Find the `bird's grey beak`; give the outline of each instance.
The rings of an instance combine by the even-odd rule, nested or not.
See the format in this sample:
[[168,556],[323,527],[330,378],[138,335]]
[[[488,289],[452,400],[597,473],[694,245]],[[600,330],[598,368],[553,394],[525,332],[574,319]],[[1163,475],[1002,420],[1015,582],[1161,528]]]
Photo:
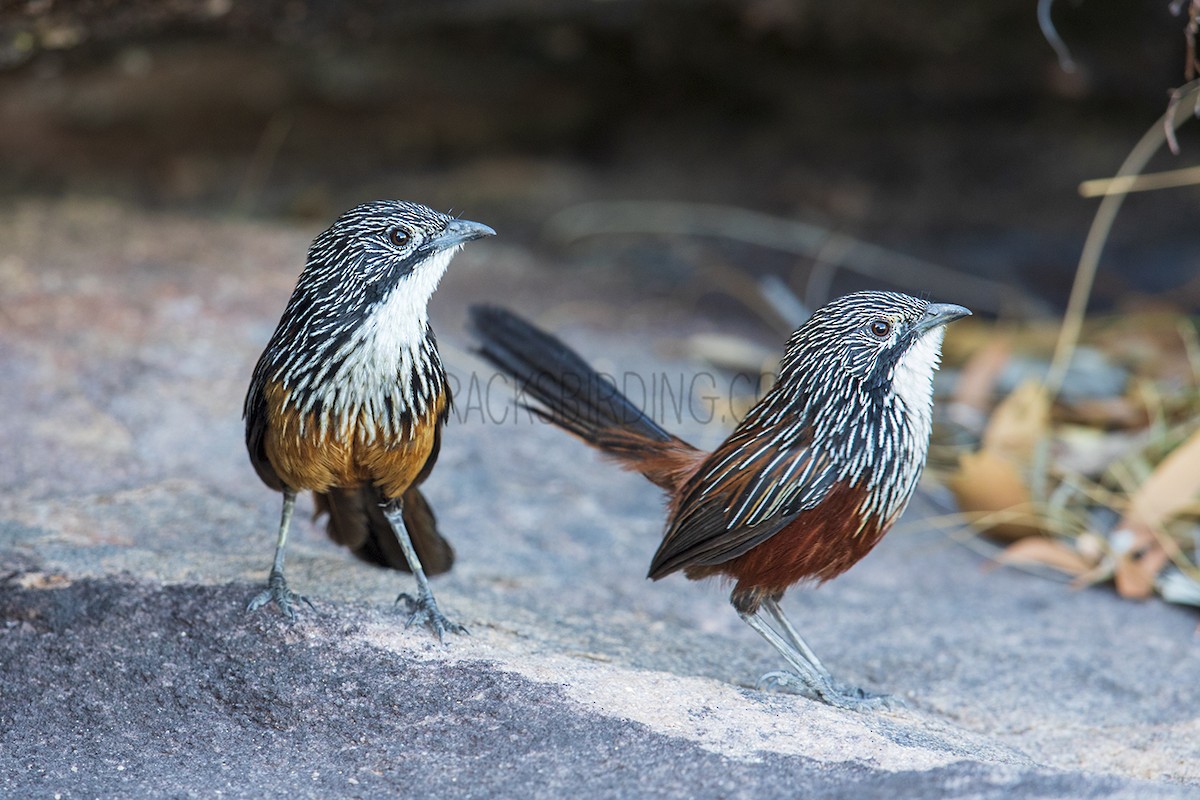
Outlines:
[[927,331],[946,324],[960,318],[972,315],[970,310],[960,305],[952,304],[935,303],[927,305],[924,316],[913,326],[913,333],[919,335]]
[[460,219],[450,221],[442,232],[428,243],[431,248],[441,250],[456,246],[475,239],[496,235],[494,229],[481,223]]

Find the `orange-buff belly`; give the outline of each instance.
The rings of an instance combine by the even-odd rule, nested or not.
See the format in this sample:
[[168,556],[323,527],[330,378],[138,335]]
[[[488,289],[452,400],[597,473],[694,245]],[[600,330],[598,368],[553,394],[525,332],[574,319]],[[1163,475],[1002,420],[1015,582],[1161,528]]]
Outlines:
[[389,498],[400,497],[413,483],[424,467],[434,447],[447,401],[445,395],[440,396],[427,413],[406,426],[399,437],[385,436],[374,428],[375,423],[361,412],[343,425],[330,425],[322,436],[319,420],[313,413],[303,415],[287,403],[289,392],[278,383],[266,386],[265,394],[270,423],[264,442],[267,457],[281,479],[293,489],[325,492],[332,488],[351,488],[372,482]]

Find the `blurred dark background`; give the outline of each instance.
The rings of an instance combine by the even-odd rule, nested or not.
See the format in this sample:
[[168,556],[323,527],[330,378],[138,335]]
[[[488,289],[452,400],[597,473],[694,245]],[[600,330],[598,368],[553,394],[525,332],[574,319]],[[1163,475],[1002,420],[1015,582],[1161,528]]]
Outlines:
[[[1059,0],[1052,15],[1079,68],[1065,73],[1039,28],[1032,0],[924,0],[901,4],[845,0],[467,0],[235,2],[231,0],[31,1],[0,3],[0,200],[97,196],[156,210],[322,224],[356,201],[383,196],[416,199],[491,223],[513,244],[565,271],[603,263],[631,287],[668,298],[696,277],[696,264],[718,262],[754,276],[773,271],[803,289],[811,259],[729,241],[646,236],[594,237],[567,247],[546,239],[544,225],[563,209],[594,200],[664,200],[723,204],[805,221],[966,273],[998,280],[1053,306],[1062,306],[1095,204],[1077,194],[1079,181],[1113,175],[1131,146],[1165,109],[1169,89],[1183,83],[1185,20],[1171,14],[1167,1]],[[1194,216],[1200,190],[1187,188],[1132,195],[1113,232],[1097,287],[1096,306],[1111,307],[1156,297],[1186,308],[1200,307]],[[1200,136],[1185,124],[1178,157],[1160,153],[1150,170],[1189,166],[1200,153]],[[880,282],[839,271],[829,291]],[[939,285],[901,287],[937,294]]]

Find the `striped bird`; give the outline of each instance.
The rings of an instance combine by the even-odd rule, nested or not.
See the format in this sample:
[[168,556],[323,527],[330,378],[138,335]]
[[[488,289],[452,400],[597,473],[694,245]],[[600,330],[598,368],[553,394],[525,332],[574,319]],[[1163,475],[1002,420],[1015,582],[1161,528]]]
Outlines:
[[701,451],[661,428],[561,341],[510,312],[486,305],[471,308],[471,323],[484,359],[515,378],[540,405],[531,409],[663,488],[669,497],[667,528],[648,575],[656,580],[681,570],[690,580],[720,575],[735,582],[730,601],[743,620],[776,648],[789,668],[763,676],[766,684],[798,684],[799,692],[839,707],[866,708],[888,705],[894,699],[837,683],[793,627],[778,604],[787,589],[799,581],[830,581],[864,557],[902,513],[915,489],[925,463],[931,428],[933,382],[946,323],[971,313],[963,306],[931,303],[896,292],[860,292],[839,298],[819,309],[789,338],[777,381],[713,453]]
[[283,493],[283,510],[267,588],[249,603],[251,612],[272,601],[291,619],[297,602],[309,602],[289,589],[283,572],[284,550],[297,492],[312,490],[318,515],[328,514],[328,535],[367,561],[415,574],[417,596],[400,595],[411,611],[407,624],[424,623],[442,637],[445,631],[466,632],[441,613],[425,576],[449,571],[455,554],[438,531],[432,511],[418,488],[434,467],[452,400],[426,307],[454,253],[467,241],[495,234],[488,226],[451,217],[415,203],[379,200],[348,210],[312,242],[306,265],[278,324],[255,368],[244,406],[246,444],[253,467],[267,486]]

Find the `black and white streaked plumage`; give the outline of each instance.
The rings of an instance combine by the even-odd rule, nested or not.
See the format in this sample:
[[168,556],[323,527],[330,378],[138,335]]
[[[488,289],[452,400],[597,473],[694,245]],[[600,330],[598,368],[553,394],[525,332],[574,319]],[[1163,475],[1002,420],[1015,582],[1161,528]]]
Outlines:
[[328,512],[330,536],[367,560],[415,573],[419,587],[411,619],[429,623],[440,635],[444,629],[460,630],[439,612],[425,576],[449,570],[454,556],[449,544],[438,534],[433,514],[418,488],[435,464],[451,400],[426,307],[454,253],[467,241],[495,233],[486,225],[453,218],[412,202],[378,201],[351,208],[313,241],[304,270],[278,325],[255,368],[245,403],[246,441],[253,466],[267,485],[284,493],[284,511],[269,587],[251,602],[252,610],[272,601],[291,617],[296,596],[287,589],[282,569],[284,543],[296,492],[313,490],[318,512]]
[[[741,617],[782,653],[793,671],[772,674],[772,681],[797,680],[806,694],[842,707],[872,707],[888,700],[836,684],[785,617],[778,603],[789,586],[808,579],[823,582],[842,573],[868,553],[907,506],[924,467],[931,428],[933,384],[946,323],[971,313],[960,305],[936,304],[894,292],[859,292],[834,300],[814,313],[789,339],[777,382],[712,454],[697,450],[645,417],[563,343],[507,311],[485,307],[472,308],[472,320],[484,357],[519,380],[525,391],[543,404],[538,412],[667,490],[670,502],[667,528],[648,575],[656,580],[681,569],[692,580],[717,575],[737,581],[730,598]],[[761,616],[766,609],[778,630]]]
[[[926,459],[932,419],[932,379],[939,362],[945,319],[962,307],[934,304],[898,293],[861,292],[837,299],[819,309],[790,339],[781,362],[779,380],[683,488],[676,513],[650,570],[657,579],[679,568],[724,563],[769,539],[800,513],[818,508],[836,487],[851,487],[864,495],[857,512],[859,540],[868,529],[879,528],[870,548],[903,510],[916,487]],[[826,580],[845,570],[840,559],[835,559],[812,578]],[[718,510],[717,533],[705,518]]]

